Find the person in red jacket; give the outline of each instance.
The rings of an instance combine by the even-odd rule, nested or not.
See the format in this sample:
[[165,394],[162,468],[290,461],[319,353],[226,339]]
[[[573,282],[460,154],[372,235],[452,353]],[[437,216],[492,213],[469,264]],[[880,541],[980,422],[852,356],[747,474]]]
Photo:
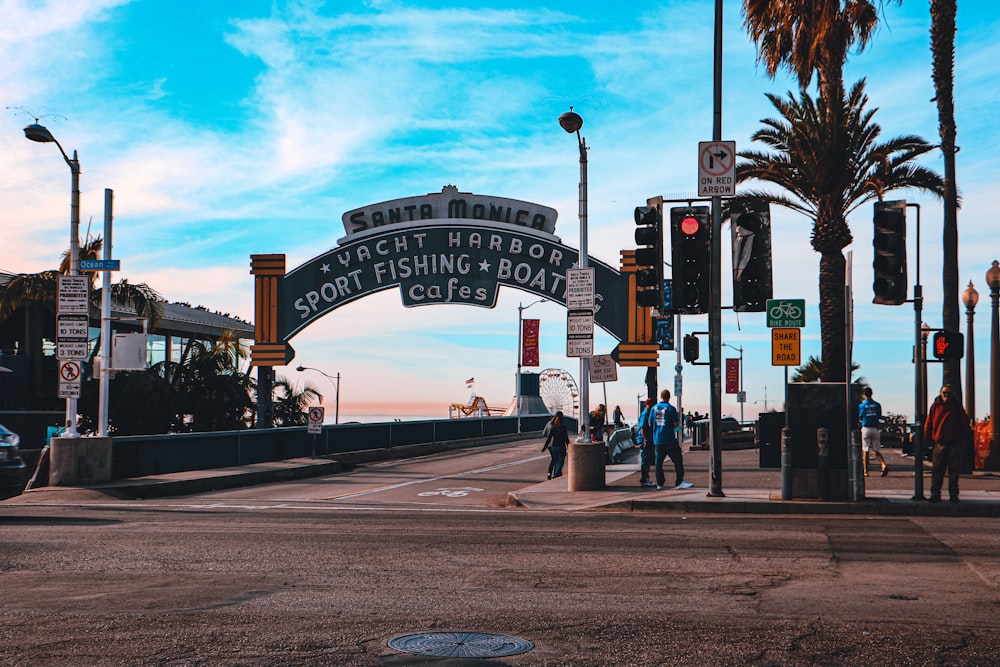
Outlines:
[[941,502],[941,490],[946,467],[948,471],[948,480],[949,500],[953,503],[959,502],[959,478],[966,439],[970,429],[968,417],[957,396],[949,385],[943,385],[940,394],[934,401],[928,413],[924,428],[925,442],[933,444],[931,483],[929,502]]

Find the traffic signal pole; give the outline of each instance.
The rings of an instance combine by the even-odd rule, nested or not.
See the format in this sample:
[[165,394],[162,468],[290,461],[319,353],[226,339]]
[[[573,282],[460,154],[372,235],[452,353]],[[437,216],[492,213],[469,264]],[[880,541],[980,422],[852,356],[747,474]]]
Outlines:
[[[709,309],[709,358],[711,379],[709,452],[710,456],[710,486],[708,497],[722,497],[721,422],[722,391],[721,376],[721,202],[721,196],[712,196],[712,228]],[[713,141],[722,141],[722,42],[723,0],[715,0],[713,97]]]

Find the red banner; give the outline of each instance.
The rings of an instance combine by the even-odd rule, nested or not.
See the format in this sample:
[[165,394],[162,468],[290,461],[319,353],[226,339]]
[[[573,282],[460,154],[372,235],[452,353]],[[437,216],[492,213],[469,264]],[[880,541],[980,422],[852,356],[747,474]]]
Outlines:
[[539,366],[539,326],[540,320],[536,319],[524,319],[522,322],[522,366]]
[[728,358],[725,360],[726,364],[725,374],[726,380],[726,393],[738,393],[739,389],[739,358]]

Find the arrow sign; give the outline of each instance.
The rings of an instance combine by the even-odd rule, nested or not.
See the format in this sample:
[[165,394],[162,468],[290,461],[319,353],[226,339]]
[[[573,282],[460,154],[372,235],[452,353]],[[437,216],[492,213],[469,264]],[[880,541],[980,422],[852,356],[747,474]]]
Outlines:
[[711,142],[699,142],[699,170],[698,174],[699,196],[735,196],[735,176],[736,146],[734,141],[713,141]]

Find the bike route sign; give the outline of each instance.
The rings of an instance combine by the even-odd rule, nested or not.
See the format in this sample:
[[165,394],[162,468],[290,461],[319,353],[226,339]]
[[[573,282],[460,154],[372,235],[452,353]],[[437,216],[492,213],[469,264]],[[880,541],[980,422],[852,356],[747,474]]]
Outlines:
[[767,323],[768,328],[805,328],[805,299],[770,299],[766,301]]

